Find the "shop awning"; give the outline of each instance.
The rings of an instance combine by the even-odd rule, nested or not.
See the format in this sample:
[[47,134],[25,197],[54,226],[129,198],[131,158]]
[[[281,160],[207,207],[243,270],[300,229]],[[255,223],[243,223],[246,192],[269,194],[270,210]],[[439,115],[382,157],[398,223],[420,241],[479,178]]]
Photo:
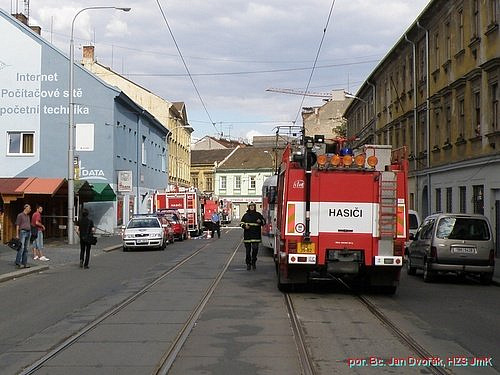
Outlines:
[[99,201],[115,201],[116,199],[116,195],[112,188],[109,184],[105,183],[100,183],[92,182],[90,185],[93,191],[93,197],[92,201],[96,202]]
[[21,185],[20,188],[23,188],[25,194],[32,194],[49,195],[53,196],[60,188],[64,184],[65,180],[64,178],[40,178],[37,177],[28,179],[25,184]]
[[0,193],[5,204],[24,197],[26,195],[47,195],[54,196],[55,194],[65,182],[65,178],[50,178],[28,177],[24,178],[0,178]]
[[85,180],[75,180],[74,183],[74,189],[75,195],[79,196],[81,202],[82,201],[92,201],[94,193],[94,192],[90,184]]

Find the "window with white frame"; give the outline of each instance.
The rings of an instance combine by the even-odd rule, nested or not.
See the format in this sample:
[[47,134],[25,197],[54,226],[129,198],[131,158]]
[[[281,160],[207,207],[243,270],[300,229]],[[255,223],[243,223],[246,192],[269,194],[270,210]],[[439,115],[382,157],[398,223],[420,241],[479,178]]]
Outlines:
[[237,190],[241,190],[241,176],[235,176],[234,183],[234,189]]
[[479,36],[479,31],[480,23],[479,16],[480,18],[479,5],[479,0],[472,0],[472,20],[471,24],[472,38],[470,39],[478,38]]
[[250,184],[249,189],[251,190],[255,190],[256,188],[256,177],[254,176],[250,176]]
[[459,189],[459,212],[462,213],[466,213],[467,208],[466,191],[466,186],[460,186]]
[[491,113],[492,119],[491,123],[492,125],[490,130],[495,131],[499,130],[499,125],[498,120],[499,122],[498,99],[498,84],[496,81],[495,83],[491,85]]
[[464,49],[464,20],[463,9],[458,10],[458,23],[457,21],[458,26],[457,43],[457,47],[458,51],[460,51]]
[[441,199],[441,190],[440,188],[436,188],[435,191],[435,208],[438,213],[442,212]]
[[166,152],[165,148],[162,148],[161,159],[161,171],[164,172],[166,171]]
[[8,144],[7,155],[30,155],[34,154],[34,132],[8,132],[7,135]]
[[142,164],[145,165],[146,165],[147,161],[146,142],[146,137],[144,136],[142,136],[141,152],[141,156]]
[[227,186],[227,176],[221,176],[220,179],[220,189],[222,190],[226,190]]
[[473,136],[479,136],[481,133],[481,122],[480,124],[481,118],[481,109],[480,92],[475,92],[474,94],[473,92],[474,108],[474,123],[473,121],[474,127],[474,131]]

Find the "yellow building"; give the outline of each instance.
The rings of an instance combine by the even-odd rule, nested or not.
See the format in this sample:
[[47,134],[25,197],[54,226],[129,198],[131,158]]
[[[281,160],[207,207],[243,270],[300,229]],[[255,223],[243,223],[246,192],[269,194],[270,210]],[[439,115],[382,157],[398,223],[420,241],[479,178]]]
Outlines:
[[172,132],[168,139],[169,160],[168,161],[169,181],[165,181],[165,188],[169,189],[174,186],[187,187],[191,187],[190,176],[190,153],[191,135],[193,130],[188,123],[186,109],[184,103],[180,102],[172,103],[166,100],[144,88],[97,62],[94,55],[94,46],[84,46],[82,64],[87,69],[104,81],[119,88],[138,104],[149,112],[162,124]]
[[498,82],[500,74],[499,0],[472,0],[468,1],[432,0],[374,70],[355,95],[357,99],[350,104],[344,115],[348,121],[348,137],[359,137],[357,144],[370,143],[392,144],[394,148],[405,146],[409,149],[410,163],[410,205],[424,216],[436,212],[482,213],[487,216],[496,228],[497,243],[500,238],[500,132],[498,108],[499,93]]

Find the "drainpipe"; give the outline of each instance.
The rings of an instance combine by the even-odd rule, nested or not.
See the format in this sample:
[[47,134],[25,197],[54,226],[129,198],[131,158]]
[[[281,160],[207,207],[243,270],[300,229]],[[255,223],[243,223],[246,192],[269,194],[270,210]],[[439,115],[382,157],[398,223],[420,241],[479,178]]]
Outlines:
[[[376,88],[375,84],[372,83],[367,80],[366,83],[372,87],[373,93],[373,127],[374,133],[376,130]],[[377,142],[372,142],[375,143]]]
[[416,26],[425,31],[426,45],[426,145],[427,149],[426,160],[427,173],[428,183],[428,213],[431,214],[431,199],[432,193],[431,184],[430,161],[430,75],[429,52],[429,30],[424,28],[417,20]]
[[413,130],[413,145],[414,159],[415,185],[415,208],[419,209],[418,208],[419,196],[418,191],[419,185],[418,187],[417,159],[416,155],[417,149],[417,88],[416,65],[416,44],[407,37],[407,34],[405,34],[405,39],[408,43],[412,44],[412,48],[413,84],[413,99],[414,103],[413,108],[414,123]]

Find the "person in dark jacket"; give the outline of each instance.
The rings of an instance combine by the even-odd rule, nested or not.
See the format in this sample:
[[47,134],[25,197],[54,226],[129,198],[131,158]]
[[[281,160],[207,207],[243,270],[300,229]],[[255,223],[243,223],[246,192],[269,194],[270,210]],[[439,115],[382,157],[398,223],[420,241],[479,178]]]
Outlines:
[[265,225],[265,220],[261,213],[256,211],[256,205],[253,201],[248,204],[248,210],[242,217],[240,225],[244,230],[244,242],[246,250],[246,260],[247,270],[256,269],[256,263],[259,246],[261,239],[261,226]]
[[85,269],[89,269],[90,251],[91,245],[90,241],[93,234],[95,230],[94,224],[92,220],[88,218],[89,213],[87,209],[83,209],[80,220],[78,221],[76,229],[78,234],[80,238],[80,268],[84,267]]

